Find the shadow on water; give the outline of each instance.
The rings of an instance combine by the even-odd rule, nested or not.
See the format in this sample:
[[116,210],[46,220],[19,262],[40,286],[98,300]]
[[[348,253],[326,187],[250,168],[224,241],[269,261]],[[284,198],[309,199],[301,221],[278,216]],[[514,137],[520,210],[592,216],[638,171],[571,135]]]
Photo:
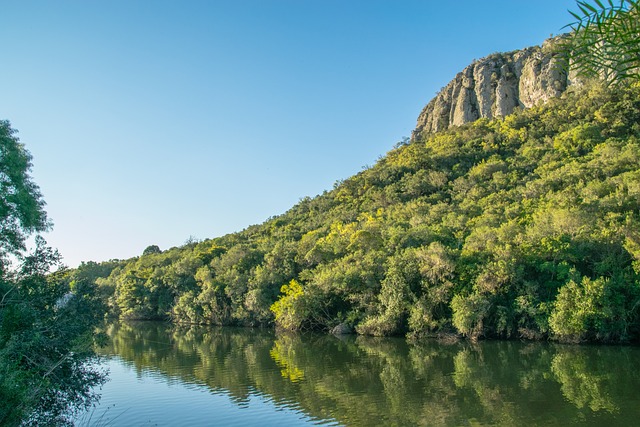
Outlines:
[[254,395],[262,396],[281,408],[295,409],[307,414],[313,422],[332,420],[344,425],[543,425],[569,424],[592,425],[632,425],[640,418],[640,347],[568,346],[544,343],[492,342],[443,344],[433,340],[411,345],[403,339],[346,336],[278,334],[268,330],[204,327],[183,327],[160,323],[122,323],[108,326],[106,332],[111,341],[100,353],[119,357],[139,374],[154,375],[194,387],[205,387],[212,393],[225,393],[235,405],[243,406]]

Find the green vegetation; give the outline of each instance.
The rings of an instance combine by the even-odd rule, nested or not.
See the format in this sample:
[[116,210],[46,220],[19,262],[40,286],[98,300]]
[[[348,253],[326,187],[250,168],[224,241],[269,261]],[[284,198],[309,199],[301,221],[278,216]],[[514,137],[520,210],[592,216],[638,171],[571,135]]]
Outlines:
[[[104,382],[104,375],[87,364],[93,355],[93,330],[104,311],[95,290],[95,278],[85,267],[72,271],[62,269],[50,275],[50,270],[58,264],[60,256],[38,235],[35,239],[36,246],[32,253],[25,253],[25,241],[29,235],[46,230],[49,226],[43,207],[44,203],[37,187],[30,178],[31,157],[15,136],[15,132],[6,121],[0,121],[0,375],[0,424],[9,426],[24,423],[30,425],[51,425],[70,424],[69,415],[74,411],[90,406],[95,397],[92,387]],[[98,270],[104,270],[103,266],[96,266]]]
[[[40,191],[29,175],[31,158],[7,121],[0,121],[0,424],[67,425],[73,412],[90,406],[96,397],[92,387],[104,383],[105,375],[91,367],[96,326],[105,313],[123,319],[171,319],[178,323],[277,327],[289,330],[327,330],[343,324],[363,335],[407,335],[414,338],[453,334],[471,338],[514,338],[623,343],[640,341],[640,95],[639,74],[638,1],[622,0],[619,4],[596,2],[579,1],[571,42],[571,60],[582,75],[603,77],[609,88],[592,81],[546,104],[496,120],[482,120],[463,126],[401,142],[375,164],[316,197],[303,199],[288,212],[234,234],[161,251],[157,245],[148,246],[140,257],[123,261],[83,263],[77,270],[58,269],[60,256],[37,234],[50,228]],[[589,397],[563,367],[566,363],[559,355],[553,365],[553,374],[562,379],[564,394],[589,407],[610,408],[606,399]],[[295,339],[281,340],[268,352],[292,383],[307,375],[291,358]],[[457,388],[479,389],[484,382],[473,379],[470,352],[459,352],[455,358]],[[35,235],[35,249],[27,254],[25,241]],[[575,373],[588,361],[573,362]]]
[[609,88],[593,83],[541,106],[494,121],[484,120],[400,144],[372,166],[314,198],[305,198],[287,212],[241,232],[160,252],[151,246],[141,257],[111,264],[112,273],[95,281],[112,314],[124,319],[172,319],[177,322],[223,325],[273,325],[290,330],[328,329],[342,323],[353,327],[359,334],[380,335],[407,334],[414,337],[454,333],[471,338],[499,338],[556,339],[566,341],[637,342],[640,337],[640,86]]
[[290,334],[252,328],[225,328],[171,325],[159,322],[122,323],[109,325],[107,332],[110,344],[101,351],[118,357],[139,376],[166,377],[172,386],[185,382],[201,389],[204,385],[214,393],[225,392],[231,401],[241,405],[251,400],[257,395],[265,397],[277,406],[295,407],[317,421],[335,420],[336,424],[348,426],[391,425],[395,426],[524,425],[633,425],[640,414],[640,407],[637,403],[637,386],[640,379],[640,348],[633,346],[570,346],[558,344],[505,341],[486,341],[478,343],[463,341],[444,343],[433,339],[411,344],[402,339],[355,336],[337,338],[326,334]]
[[595,0],[591,1],[576,1],[580,12],[570,12],[577,21],[569,25],[572,29],[568,51],[572,67],[580,74],[589,77],[599,77],[610,83],[618,84],[627,80],[640,80],[640,2],[636,0]]

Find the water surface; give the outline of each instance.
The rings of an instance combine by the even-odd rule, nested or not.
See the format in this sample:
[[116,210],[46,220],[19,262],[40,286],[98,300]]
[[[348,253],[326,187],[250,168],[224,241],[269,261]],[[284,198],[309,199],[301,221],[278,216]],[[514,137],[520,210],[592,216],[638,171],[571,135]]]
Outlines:
[[338,425],[352,426],[547,425],[636,425],[640,419],[640,347],[570,346],[542,343],[500,342],[459,342],[446,344],[433,341],[411,344],[400,338],[343,337],[315,334],[276,334],[272,331],[234,328],[177,327],[162,323],[113,324],[107,328],[110,344],[101,350],[112,380],[103,387],[101,404],[90,414],[84,414],[79,424],[183,426]]

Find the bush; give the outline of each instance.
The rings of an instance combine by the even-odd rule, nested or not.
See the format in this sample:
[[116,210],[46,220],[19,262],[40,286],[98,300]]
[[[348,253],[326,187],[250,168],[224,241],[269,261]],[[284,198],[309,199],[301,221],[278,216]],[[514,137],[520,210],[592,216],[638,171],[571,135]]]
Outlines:
[[594,340],[606,342],[615,342],[626,341],[628,337],[628,329],[636,308],[639,294],[637,283],[629,285],[616,280],[600,277],[594,280],[585,277],[578,283],[572,280],[560,289],[552,312],[550,316],[549,323],[551,330],[560,340],[574,342],[586,340]]

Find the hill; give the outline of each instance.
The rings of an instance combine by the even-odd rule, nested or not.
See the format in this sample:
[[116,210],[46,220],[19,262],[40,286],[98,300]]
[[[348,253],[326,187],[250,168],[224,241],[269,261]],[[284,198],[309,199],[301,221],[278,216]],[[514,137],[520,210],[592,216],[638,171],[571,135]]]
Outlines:
[[640,291],[640,87],[609,89],[595,83],[571,89],[541,105],[493,120],[484,119],[436,133],[428,133],[398,145],[375,164],[316,197],[302,200],[286,213],[240,232],[164,251],[151,250],[139,258],[113,263],[109,268],[93,263],[83,264],[78,271],[95,278],[114,315],[124,318],[170,318],[177,322],[229,325],[273,325],[292,330],[345,328],[372,335],[408,334],[418,336],[455,332],[472,338],[487,337],[625,342],[638,340]]

